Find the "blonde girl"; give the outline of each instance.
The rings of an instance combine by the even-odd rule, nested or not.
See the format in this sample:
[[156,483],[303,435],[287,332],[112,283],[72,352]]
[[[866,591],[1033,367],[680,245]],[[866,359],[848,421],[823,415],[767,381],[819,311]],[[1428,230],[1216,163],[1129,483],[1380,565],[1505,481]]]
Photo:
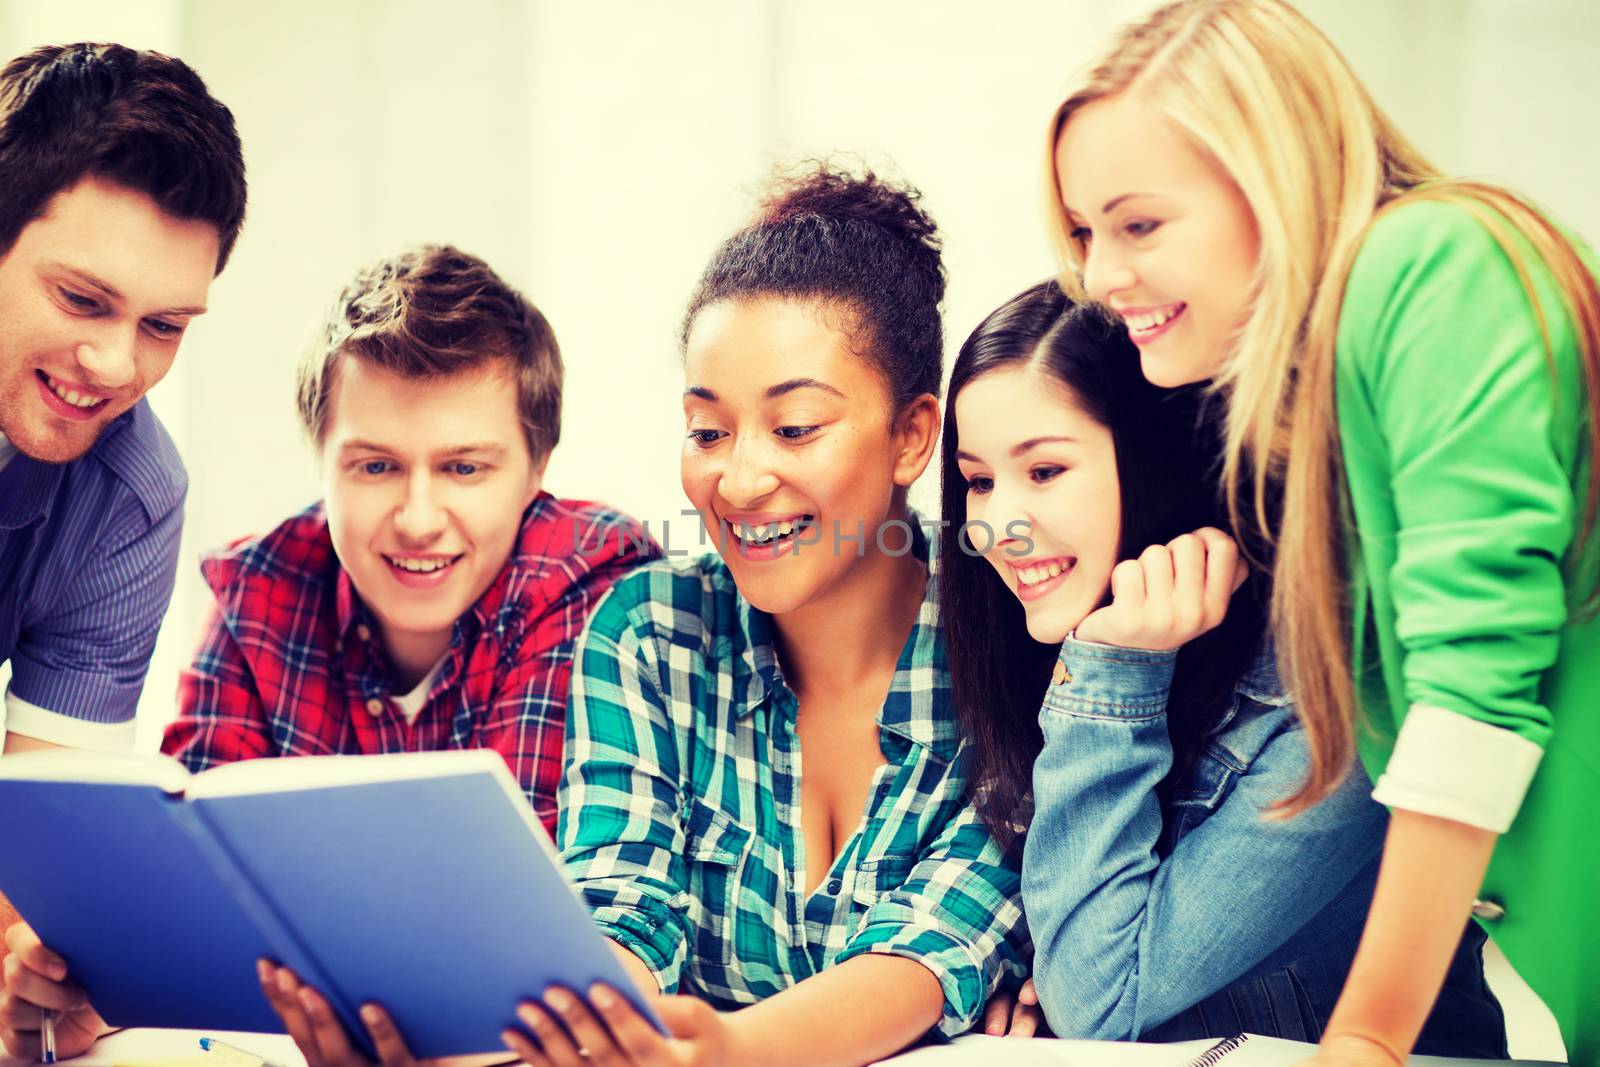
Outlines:
[[1324,1063],[1401,1063],[1413,1045],[1469,914],[1482,923],[1558,1018],[1573,1063],[1600,1063],[1600,853],[1586,824],[1600,795],[1600,638],[1594,520],[1600,368],[1600,297],[1594,256],[1517,193],[1442,176],[1394,129],[1320,31],[1279,0],[1181,0],[1124,29],[1074,83],[1049,128],[1050,209],[1070,291],[1105,304],[1125,322],[1147,378],[1163,387],[1211,379],[1229,402],[1224,478],[1236,515],[1264,526],[1277,545],[1273,618],[1280,656],[1312,750],[1307,779],[1276,813],[1288,819],[1330,795],[1359,755],[1393,814],[1376,895],[1352,973],[1321,1041]]

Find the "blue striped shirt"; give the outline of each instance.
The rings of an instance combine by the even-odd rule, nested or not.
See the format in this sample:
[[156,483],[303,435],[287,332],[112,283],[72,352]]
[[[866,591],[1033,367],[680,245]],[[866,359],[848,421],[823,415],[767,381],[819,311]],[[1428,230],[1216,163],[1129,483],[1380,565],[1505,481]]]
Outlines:
[[111,747],[132,742],[131,726],[159,628],[173,591],[188,478],[176,448],[145,399],[112,423],[83,457],[65,464],[47,464],[17,453],[0,470],[0,662],[11,661],[12,677],[6,700],[6,730],[77,747]]

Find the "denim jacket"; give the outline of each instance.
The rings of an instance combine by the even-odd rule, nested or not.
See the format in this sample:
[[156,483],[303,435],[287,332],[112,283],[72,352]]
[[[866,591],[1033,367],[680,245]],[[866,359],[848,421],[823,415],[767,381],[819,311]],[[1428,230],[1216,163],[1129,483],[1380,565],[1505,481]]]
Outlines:
[[[1058,1037],[1169,1040],[1230,1036],[1241,1031],[1318,1041],[1343,985],[1370,905],[1388,816],[1358,765],[1325,801],[1290,820],[1264,819],[1265,811],[1303,782],[1310,754],[1268,647],[1242,679],[1193,770],[1164,803],[1156,790],[1173,763],[1165,712],[1176,654],[1097,645],[1068,638],[1039,716],[1045,744],[1033,771],[1034,816],[1024,849],[1023,898],[1036,950],[1034,980],[1048,1021]],[[1503,1014],[1482,978],[1481,935],[1474,923],[1467,931],[1417,1051],[1484,1058],[1506,1056]]]

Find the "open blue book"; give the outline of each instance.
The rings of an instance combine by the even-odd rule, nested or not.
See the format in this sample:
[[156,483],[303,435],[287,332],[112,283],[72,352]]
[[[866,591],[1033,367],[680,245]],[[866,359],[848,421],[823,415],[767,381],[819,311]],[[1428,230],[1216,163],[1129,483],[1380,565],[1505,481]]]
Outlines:
[[244,761],[193,775],[168,757],[65,752],[5,756],[0,762],[0,811],[6,812],[6,832],[0,836],[0,889],[88,991],[97,1009],[110,1025],[282,1032],[257,983],[255,960],[278,960],[325,994],[358,1044],[372,1052],[357,1010],[368,1001],[386,1006],[418,1058],[496,1050],[520,1000],[538,996],[552,983],[581,991],[597,980],[613,985],[661,1027],[566,880],[551,842],[498,754],[480,750],[377,756],[338,756]]

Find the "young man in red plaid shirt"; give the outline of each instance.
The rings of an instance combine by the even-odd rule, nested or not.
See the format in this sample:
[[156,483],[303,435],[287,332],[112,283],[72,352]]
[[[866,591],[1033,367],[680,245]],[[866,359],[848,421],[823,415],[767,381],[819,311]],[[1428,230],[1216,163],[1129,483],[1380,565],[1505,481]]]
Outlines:
[[659,553],[644,527],[596,504],[558,499],[540,489],[546,463],[559,435],[562,366],[555,338],[542,314],[479,260],[449,247],[427,247],[383,261],[361,273],[344,291],[300,374],[298,409],[321,460],[324,499],[271,531],[204,558],[201,570],[216,599],[192,665],[181,677],[179,714],[162,746],[193,770],[250,757],[490,747],[504,756],[546,828],[554,831],[572,650],[592,607],[618,577]]

